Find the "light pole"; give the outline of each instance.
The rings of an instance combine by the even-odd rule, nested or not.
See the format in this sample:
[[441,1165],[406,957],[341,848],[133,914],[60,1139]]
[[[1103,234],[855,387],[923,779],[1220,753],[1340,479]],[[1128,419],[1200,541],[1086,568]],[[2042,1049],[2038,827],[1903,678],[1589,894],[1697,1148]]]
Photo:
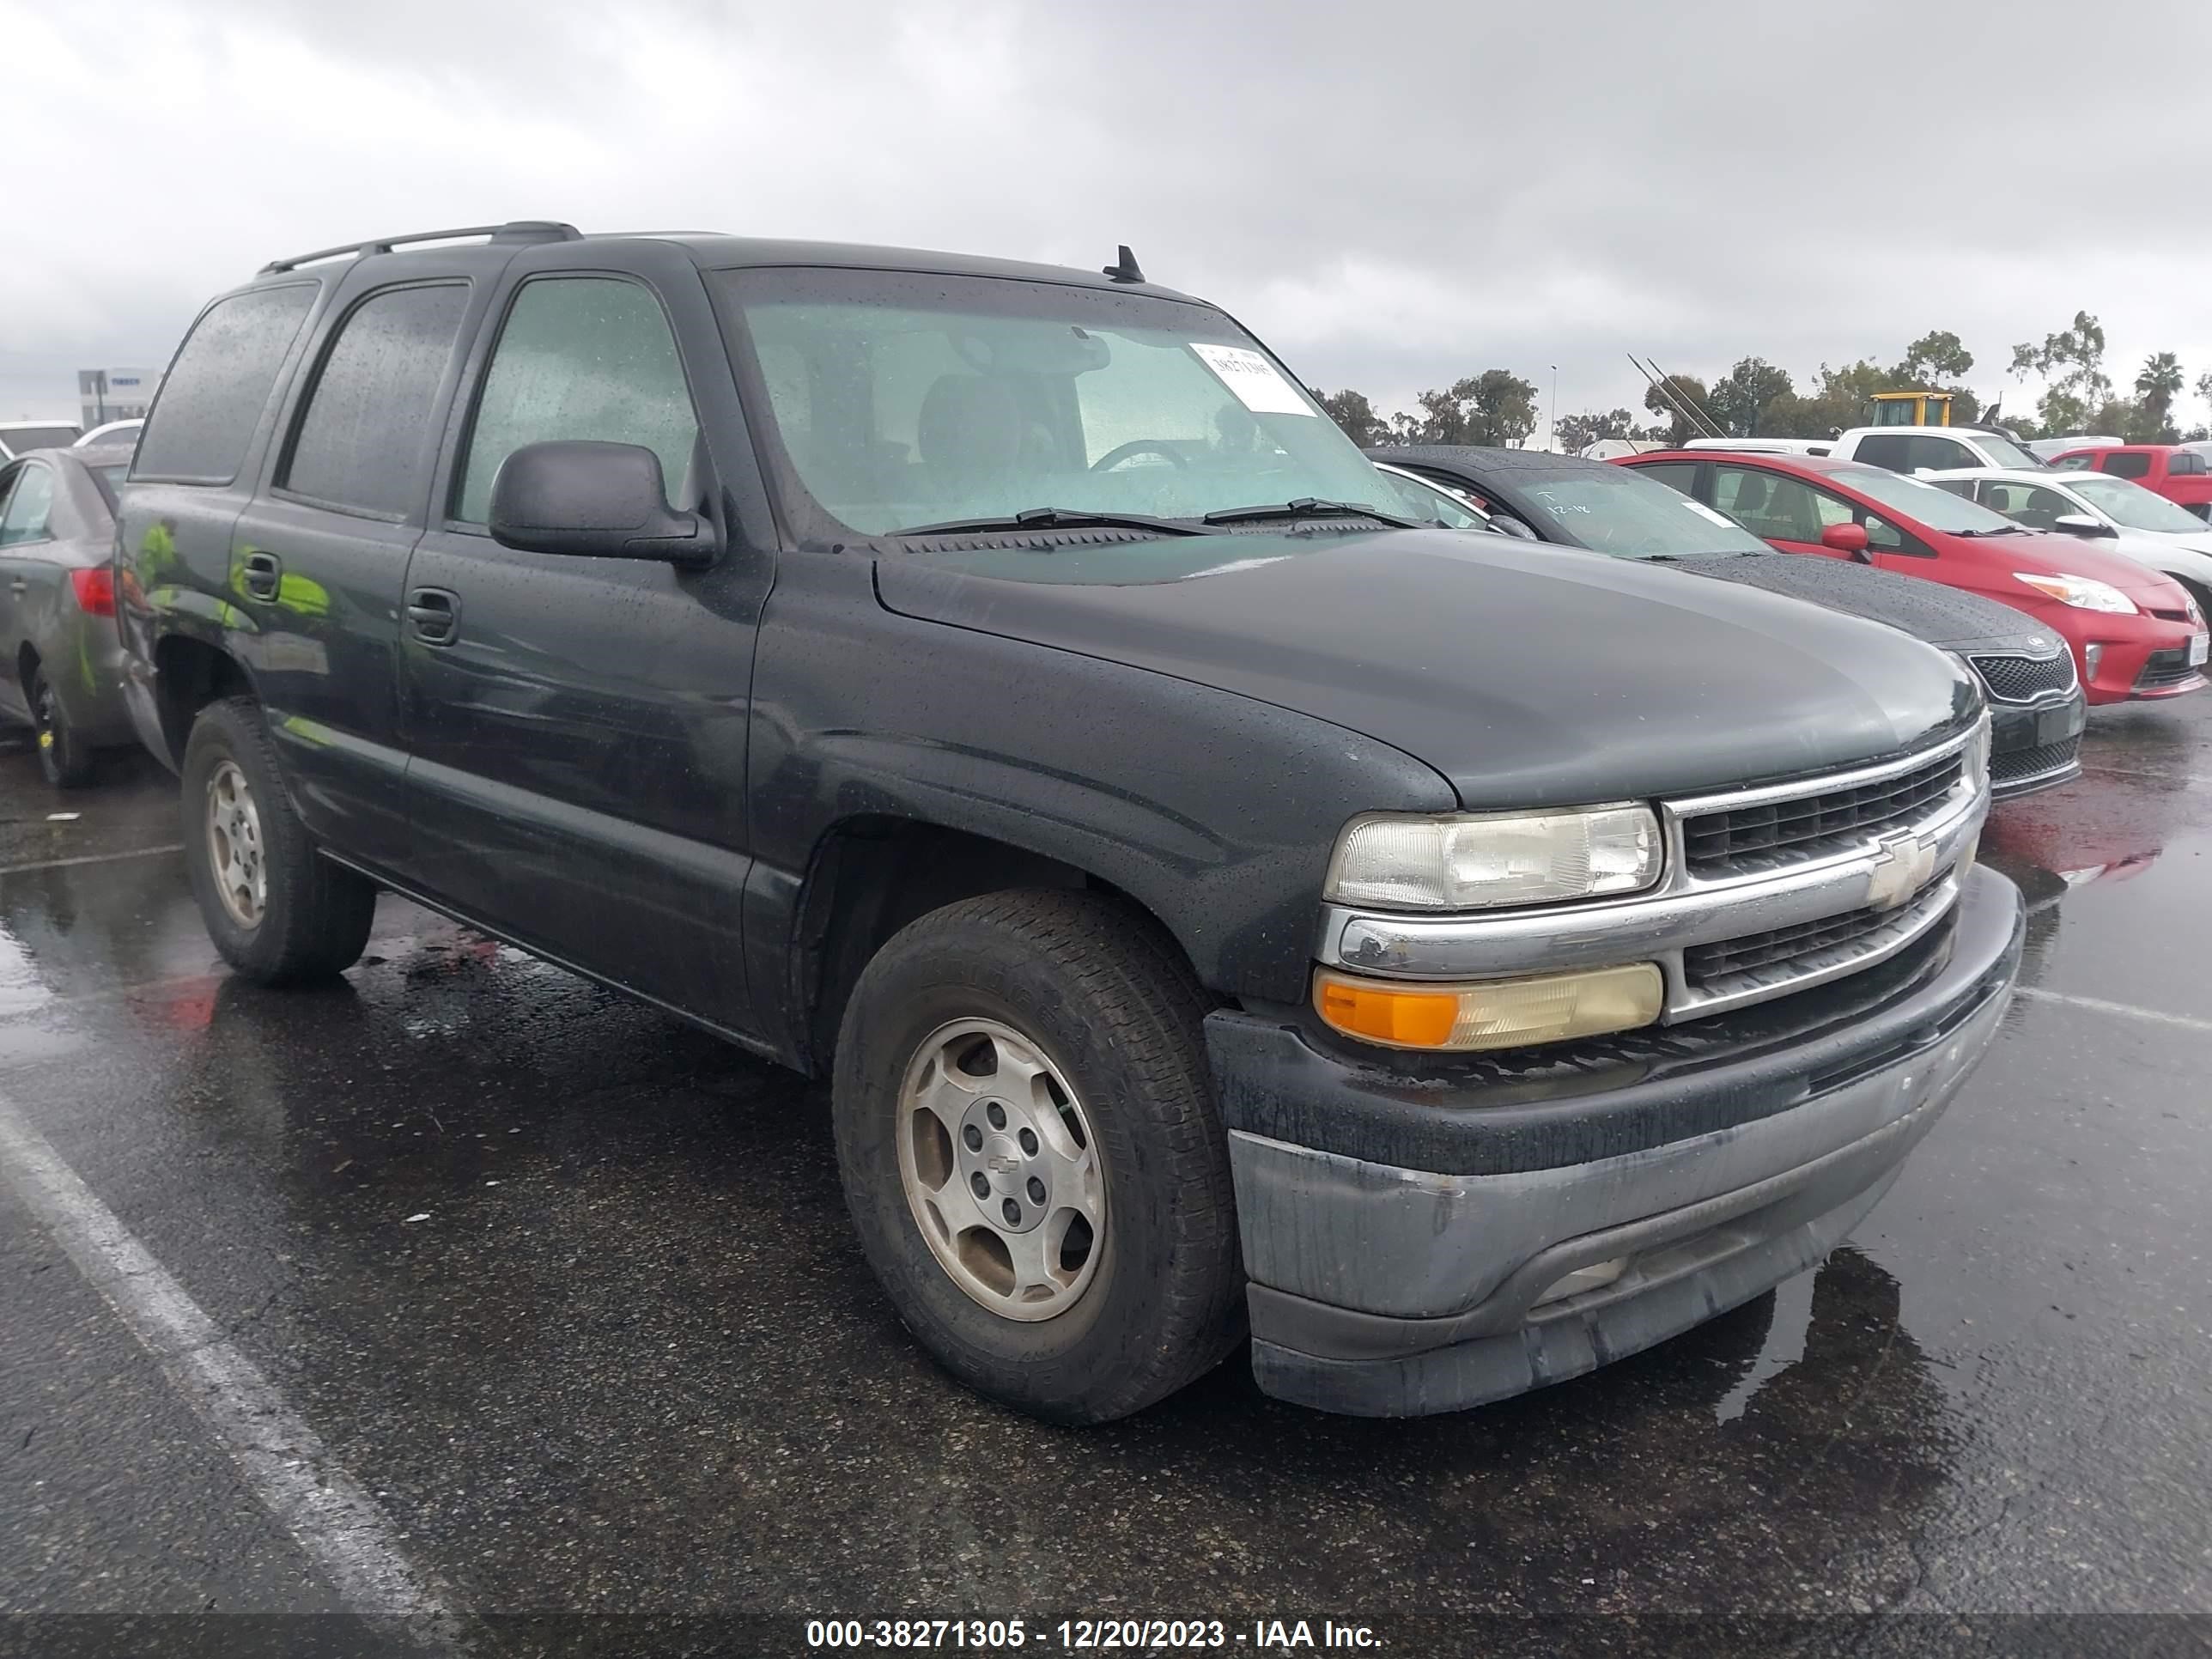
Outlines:
[[1558,390],[1559,366],[1555,363],[1550,366],[1553,377],[1549,413],[1547,416],[1547,450],[1556,451],[1556,410]]

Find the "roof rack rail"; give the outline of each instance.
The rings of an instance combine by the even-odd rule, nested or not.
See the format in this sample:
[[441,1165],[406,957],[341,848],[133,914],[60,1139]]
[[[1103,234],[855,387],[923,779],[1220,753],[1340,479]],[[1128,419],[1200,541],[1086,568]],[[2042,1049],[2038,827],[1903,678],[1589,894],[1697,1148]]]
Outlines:
[[503,224],[442,229],[374,239],[270,261],[255,274],[263,275],[291,270],[302,265],[345,255],[368,256],[387,252],[402,245],[486,236],[491,245],[514,245],[580,240],[583,233],[567,222],[540,221],[513,221]]

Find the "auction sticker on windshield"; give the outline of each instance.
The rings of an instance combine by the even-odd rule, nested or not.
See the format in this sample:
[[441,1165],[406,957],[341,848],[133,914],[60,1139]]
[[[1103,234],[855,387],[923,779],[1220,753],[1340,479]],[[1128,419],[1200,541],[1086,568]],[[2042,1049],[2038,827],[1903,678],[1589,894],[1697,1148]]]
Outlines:
[[1735,522],[1719,512],[1701,502],[1685,497],[1681,504],[1700,516],[1725,528],[1737,528]]
[[1282,413],[1310,415],[1313,412],[1297,388],[1261,354],[1250,349],[1228,345],[1192,343],[1191,349],[1236,395],[1247,409],[1255,413]]

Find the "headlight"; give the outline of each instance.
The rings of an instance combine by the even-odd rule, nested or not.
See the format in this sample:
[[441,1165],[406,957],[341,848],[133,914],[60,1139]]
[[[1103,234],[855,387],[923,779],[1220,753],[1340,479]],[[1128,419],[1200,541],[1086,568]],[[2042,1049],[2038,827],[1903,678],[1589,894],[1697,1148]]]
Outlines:
[[2121,591],[2100,580],[2066,574],[2049,575],[2025,573],[2013,573],[2014,579],[2072,607],[2094,611],[2118,614],[2137,614],[2137,607]]
[[1334,902],[1413,909],[1455,910],[1539,903],[1632,892],[1650,886],[1660,875],[1663,858],[1657,821],[1649,808],[1632,806],[1536,814],[1470,817],[1423,817],[1376,814],[1354,818],[1340,839],[1329,869],[1326,897]]

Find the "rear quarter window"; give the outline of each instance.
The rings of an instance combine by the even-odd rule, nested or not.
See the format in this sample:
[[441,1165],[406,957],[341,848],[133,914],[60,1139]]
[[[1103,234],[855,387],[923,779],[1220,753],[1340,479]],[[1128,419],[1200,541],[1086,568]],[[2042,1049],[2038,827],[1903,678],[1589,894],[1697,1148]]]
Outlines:
[[203,314],[179,352],[138,442],[132,478],[223,485],[235,478],[285,361],[319,291],[315,283],[299,283],[242,293],[221,301]]

